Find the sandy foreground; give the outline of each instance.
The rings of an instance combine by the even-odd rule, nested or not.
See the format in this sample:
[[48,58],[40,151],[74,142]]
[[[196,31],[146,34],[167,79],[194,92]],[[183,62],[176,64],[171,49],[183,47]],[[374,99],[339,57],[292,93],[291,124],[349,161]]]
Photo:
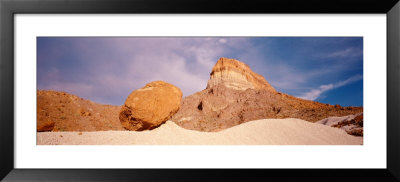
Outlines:
[[37,145],[363,145],[363,137],[356,137],[348,134],[344,131],[340,129],[315,123],[311,123],[300,119],[288,118],[290,119],[264,119],[247,122],[219,132],[202,132],[181,128],[172,121],[168,121],[160,127],[150,131],[106,131],[84,132],[37,132]]

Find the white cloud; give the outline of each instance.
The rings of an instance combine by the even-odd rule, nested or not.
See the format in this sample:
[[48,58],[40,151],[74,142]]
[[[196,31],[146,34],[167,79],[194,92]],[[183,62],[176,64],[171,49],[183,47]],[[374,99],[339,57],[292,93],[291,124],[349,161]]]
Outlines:
[[338,82],[334,84],[329,84],[318,86],[320,87],[316,89],[312,89],[311,91],[305,93],[300,96],[297,97],[308,100],[315,100],[320,97],[321,94],[327,91],[341,87],[349,84],[360,80],[363,78],[362,75],[356,75],[352,77],[343,81]]
[[219,43],[223,44],[228,42],[227,41],[227,40],[222,38],[220,40],[219,38]]

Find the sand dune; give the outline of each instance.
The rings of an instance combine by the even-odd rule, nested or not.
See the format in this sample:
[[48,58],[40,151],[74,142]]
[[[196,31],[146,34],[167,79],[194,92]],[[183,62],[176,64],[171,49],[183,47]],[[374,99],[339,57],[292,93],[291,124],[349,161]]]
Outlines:
[[291,119],[265,119],[252,121],[218,132],[202,132],[181,128],[172,121],[168,121],[160,127],[150,131],[106,131],[84,132],[41,132],[37,133],[37,144],[40,145],[146,145],[150,144],[155,145],[363,145],[363,138],[349,135],[343,130],[324,125],[308,122],[303,120],[290,118]]

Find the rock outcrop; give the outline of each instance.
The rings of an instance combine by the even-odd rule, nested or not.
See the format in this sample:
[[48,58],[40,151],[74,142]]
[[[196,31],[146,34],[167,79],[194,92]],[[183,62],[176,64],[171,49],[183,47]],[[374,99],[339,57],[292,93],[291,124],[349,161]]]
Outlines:
[[339,128],[345,130],[348,134],[356,136],[363,136],[363,113],[359,113],[359,114],[350,115],[341,117],[332,117],[326,118],[316,122],[317,123],[330,126],[332,127]]
[[347,107],[335,106],[302,99],[282,93],[277,92],[262,76],[254,72],[244,63],[233,59],[221,58],[216,64],[211,72],[209,81],[206,89],[186,97],[182,102],[180,110],[170,119],[180,126],[189,129],[203,131],[217,131],[231,127],[248,121],[261,119],[276,118],[297,118],[313,122],[332,116],[343,116],[362,112],[363,107]]
[[156,81],[147,84],[143,88],[133,91],[128,97],[125,102],[120,111],[119,118],[121,123],[123,127],[129,130],[139,131],[143,130],[147,130],[155,128],[159,126],[172,117],[179,109],[182,96],[181,90],[173,85],[162,81]]
[[207,85],[207,89],[211,89],[221,84],[222,84],[229,88],[237,90],[255,89],[256,90],[266,90],[271,92],[276,93],[276,90],[266,81],[264,77],[252,71],[248,65],[242,62],[233,59],[225,58],[220,58],[215,65],[212,70],[210,74],[210,79]]

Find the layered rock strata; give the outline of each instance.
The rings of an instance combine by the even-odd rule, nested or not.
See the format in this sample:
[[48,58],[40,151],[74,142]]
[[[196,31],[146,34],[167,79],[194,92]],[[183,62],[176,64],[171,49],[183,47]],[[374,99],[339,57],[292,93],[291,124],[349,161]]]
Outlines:
[[242,62],[238,61],[234,59],[224,58],[220,58],[215,65],[212,70],[210,74],[210,79],[207,85],[207,89],[211,89],[221,84],[222,84],[229,88],[237,90],[255,89],[256,90],[266,90],[271,92],[276,93],[276,90],[266,81],[264,77],[252,71],[248,65]]

